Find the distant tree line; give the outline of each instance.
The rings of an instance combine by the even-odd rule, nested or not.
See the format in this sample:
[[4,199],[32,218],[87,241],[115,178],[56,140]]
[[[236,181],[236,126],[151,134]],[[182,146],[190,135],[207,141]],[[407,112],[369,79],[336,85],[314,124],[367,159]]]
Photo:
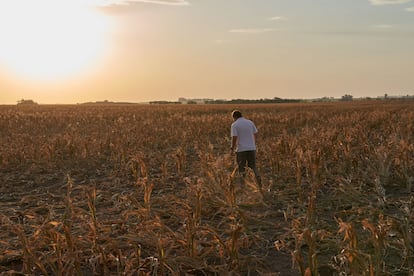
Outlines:
[[34,101],[30,99],[26,100],[24,99],[22,99],[18,101],[17,104],[18,105],[36,105],[38,104]]
[[[270,99],[243,99],[221,100],[208,100],[204,101],[204,104],[244,104],[275,103],[294,103],[301,102],[301,100],[293,99],[283,99],[275,97],[276,98]],[[150,104],[182,104],[185,102],[179,101],[151,101]],[[201,103],[194,100],[186,100],[188,101],[184,103],[186,104],[199,104]]]
[[[312,102],[319,102],[352,101],[356,99],[350,94],[346,94],[340,97],[342,98],[327,97],[317,98],[309,100],[299,99],[284,99],[277,97],[270,99],[265,98],[263,99],[236,99],[226,100],[220,99],[216,100],[210,99],[189,99],[181,98],[177,101],[167,101],[163,100],[151,101],[148,103],[153,105],[158,104],[171,104],[175,105],[184,104],[254,104],[277,103],[289,103]],[[404,96],[389,96],[388,94],[384,94],[384,96],[373,98],[370,97],[358,98],[356,100],[410,100],[414,99],[414,95],[408,94]],[[104,101],[88,102],[82,103],[80,104],[93,105],[100,105],[123,104],[135,104],[130,102],[116,102],[105,100]],[[29,106],[38,105],[38,103],[30,99],[22,99],[17,101],[17,105]]]
[[245,104],[274,103],[296,103],[301,102],[301,100],[295,99],[284,99],[276,97],[272,99],[242,99],[222,100],[215,100],[207,101],[206,104]]
[[102,100],[104,101],[87,102],[82,103],[80,104],[87,105],[105,105],[122,104],[131,104],[133,103],[125,102],[117,102],[106,100]]
[[181,102],[175,101],[150,101],[149,104],[181,104]]
[[342,96],[341,99],[343,101],[352,101],[353,100],[353,96],[349,94],[346,94]]

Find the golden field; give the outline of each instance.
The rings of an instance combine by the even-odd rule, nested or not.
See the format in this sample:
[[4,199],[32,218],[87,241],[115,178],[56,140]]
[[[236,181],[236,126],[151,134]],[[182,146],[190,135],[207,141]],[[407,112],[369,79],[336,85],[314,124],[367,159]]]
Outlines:
[[[363,101],[329,103],[246,105],[120,105],[0,106],[0,275],[414,275],[414,187],[414,101]],[[262,187],[257,187],[251,174],[243,182],[235,172],[235,156],[230,153],[230,137],[231,111],[237,108],[255,123],[259,131],[257,162],[263,179]]]

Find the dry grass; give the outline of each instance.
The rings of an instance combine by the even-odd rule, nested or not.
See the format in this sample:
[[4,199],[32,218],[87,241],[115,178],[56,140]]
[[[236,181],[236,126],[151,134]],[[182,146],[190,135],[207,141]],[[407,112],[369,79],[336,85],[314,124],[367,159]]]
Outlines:
[[30,107],[0,106],[0,193],[1,222],[0,229],[0,273],[5,274],[19,273],[30,275],[408,275],[414,273],[413,231],[414,211],[413,181],[414,177],[414,101],[368,101],[349,103],[261,105],[237,106],[250,118],[254,120],[259,130],[258,161],[263,180],[262,187],[256,186],[251,172],[244,182],[236,175],[234,159],[229,153],[229,137],[230,113],[236,106],[218,105],[160,106],[129,105],[87,106],[42,106]]

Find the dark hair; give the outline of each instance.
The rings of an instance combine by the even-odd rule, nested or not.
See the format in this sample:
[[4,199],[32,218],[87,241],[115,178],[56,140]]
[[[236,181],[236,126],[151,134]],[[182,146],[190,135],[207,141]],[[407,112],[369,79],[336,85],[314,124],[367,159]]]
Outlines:
[[242,113],[238,110],[234,110],[232,113],[232,117],[236,119],[242,117]]

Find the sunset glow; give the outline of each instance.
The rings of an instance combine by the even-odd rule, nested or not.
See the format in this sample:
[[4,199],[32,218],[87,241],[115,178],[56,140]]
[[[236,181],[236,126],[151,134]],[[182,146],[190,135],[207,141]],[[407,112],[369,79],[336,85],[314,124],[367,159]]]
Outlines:
[[91,68],[104,54],[107,39],[106,34],[109,24],[106,18],[91,7],[79,1],[65,1],[43,0],[33,1],[18,0],[14,1],[0,1],[0,32],[2,36],[2,41],[0,47],[0,62],[14,74],[21,77],[37,80],[53,80],[71,77]]

